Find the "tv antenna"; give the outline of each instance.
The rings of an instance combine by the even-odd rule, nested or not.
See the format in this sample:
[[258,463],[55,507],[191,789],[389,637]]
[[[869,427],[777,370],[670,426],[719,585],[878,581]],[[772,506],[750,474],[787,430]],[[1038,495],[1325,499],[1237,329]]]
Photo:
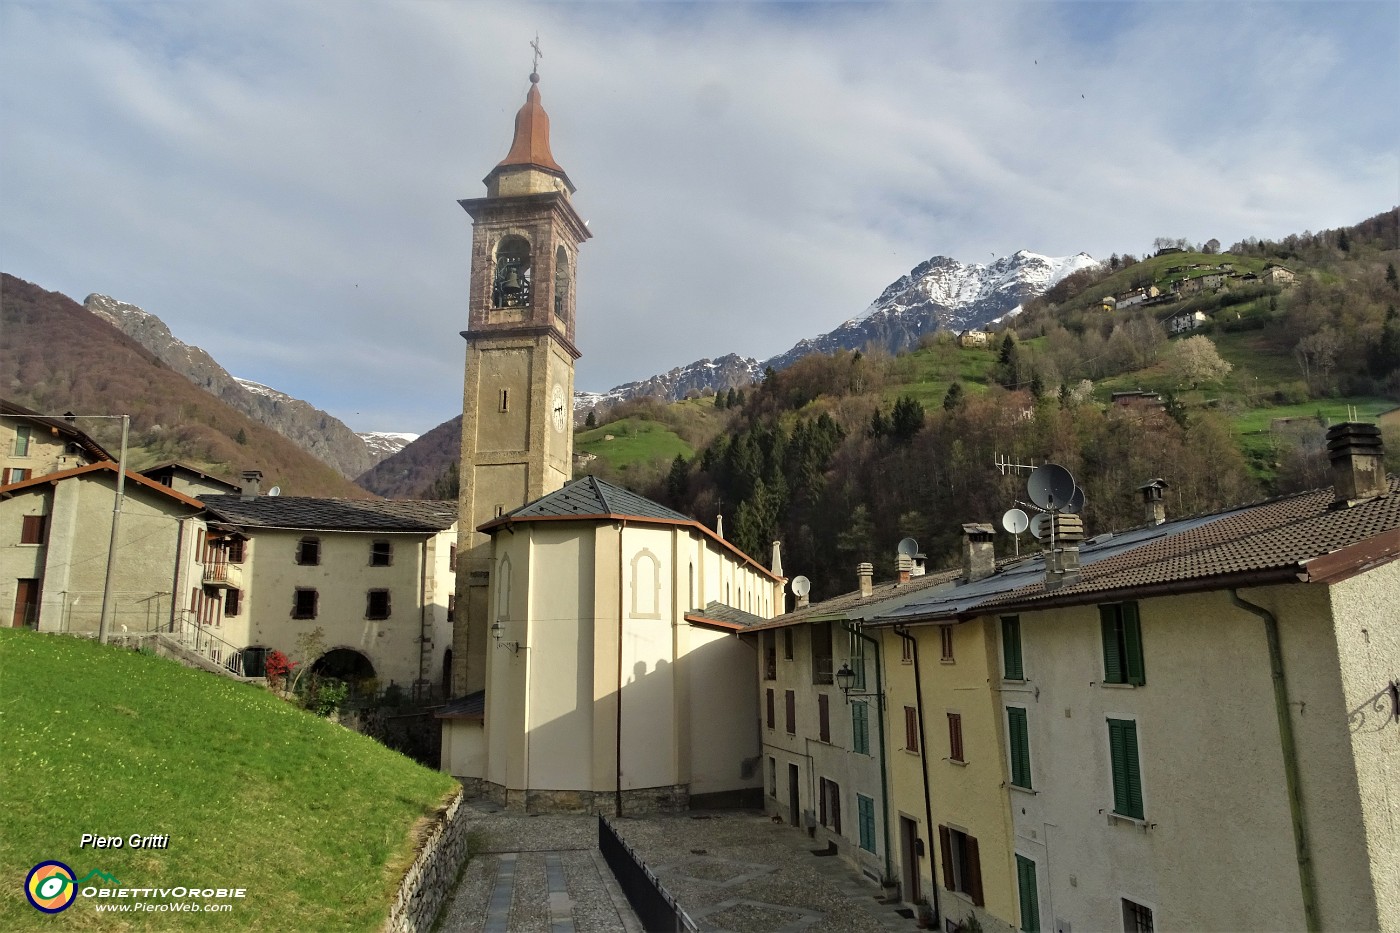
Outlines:
[[1013,535],[1016,556],[1019,556],[1019,535],[1028,529],[1030,522],[1025,512],[1019,508],[1012,508],[1002,515],[1002,527],[1009,533]]
[[994,467],[1004,476],[1010,473],[1015,473],[1019,475],[1022,471],[1030,472],[1038,468],[1032,463],[1024,463],[1014,462],[1006,455],[994,453]]
[[906,537],[901,540],[897,546],[897,553],[902,556],[915,557],[919,553],[917,541],[911,537]]

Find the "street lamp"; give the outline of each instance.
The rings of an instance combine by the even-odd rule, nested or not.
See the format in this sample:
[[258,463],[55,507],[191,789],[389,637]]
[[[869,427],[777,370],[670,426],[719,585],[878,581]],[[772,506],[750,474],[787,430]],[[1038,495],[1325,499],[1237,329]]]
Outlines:
[[883,692],[878,690],[874,691],[860,691],[852,692],[857,676],[847,662],[843,662],[842,667],[836,672],[835,677],[836,684],[842,690],[848,704],[851,696],[864,697],[883,697]]

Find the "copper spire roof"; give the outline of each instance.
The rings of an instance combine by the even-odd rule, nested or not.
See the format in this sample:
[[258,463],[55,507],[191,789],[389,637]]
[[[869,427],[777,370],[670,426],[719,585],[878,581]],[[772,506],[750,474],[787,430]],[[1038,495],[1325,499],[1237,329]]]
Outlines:
[[499,169],[514,166],[531,166],[548,171],[564,174],[564,169],[553,159],[549,144],[549,119],[541,105],[538,86],[539,74],[532,72],[530,76],[531,86],[525,103],[516,115],[514,137],[509,154],[495,167]]

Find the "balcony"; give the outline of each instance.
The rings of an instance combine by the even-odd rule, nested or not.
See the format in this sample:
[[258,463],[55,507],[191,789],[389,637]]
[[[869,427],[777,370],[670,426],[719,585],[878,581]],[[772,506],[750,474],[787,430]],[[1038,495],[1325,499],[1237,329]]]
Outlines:
[[203,584],[207,586],[232,589],[244,589],[242,566],[225,562],[217,562],[204,565],[203,578]]

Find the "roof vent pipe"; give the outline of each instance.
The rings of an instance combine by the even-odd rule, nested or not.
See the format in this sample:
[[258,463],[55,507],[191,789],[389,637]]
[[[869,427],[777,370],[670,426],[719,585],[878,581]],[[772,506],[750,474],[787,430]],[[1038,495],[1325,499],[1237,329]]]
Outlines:
[[781,557],[781,541],[774,540],[771,546],[771,554],[770,569],[773,575],[777,577],[782,577],[783,573]]
[[1327,448],[1331,467],[1335,497],[1334,506],[1345,508],[1364,500],[1387,495],[1387,485],[1383,462],[1384,450],[1380,429],[1372,423],[1345,422],[1333,426],[1327,430]]
[[1164,490],[1169,487],[1168,483],[1160,478],[1155,478],[1138,488],[1144,505],[1144,520],[1147,525],[1153,526],[1165,523],[1166,519],[1165,503],[1163,497]]
[[868,562],[864,562],[858,565],[857,572],[861,597],[868,598],[873,595],[873,579],[874,569],[872,564]]
[[257,470],[246,470],[241,473],[242,485],[241,500],[249,500],[257,498],[260,493],[260,485],[263,474]]

